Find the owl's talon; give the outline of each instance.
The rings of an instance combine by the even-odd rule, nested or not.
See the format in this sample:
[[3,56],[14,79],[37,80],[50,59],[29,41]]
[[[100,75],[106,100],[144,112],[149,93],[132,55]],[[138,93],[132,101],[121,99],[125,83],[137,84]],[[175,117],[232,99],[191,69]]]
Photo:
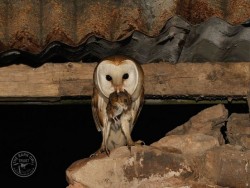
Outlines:
[[89,156],[89,158],[95,157],[99,155],[104,152],[108,155],[106,156],[110,156],[110,151],[106,146],[105,149],[101,147],[100,149],[99,149],[94,153]]
[[107,148],[105,148],[105,151],[108,157],[110,156],[110,150]]
[[144,141],[140,140],[139,140],[135,142],[135,145],[142,145],[140,146],[146,145]]
[[97,151],[89,156],[89,158],[97,157],[97,156],[101,153],[99,149],[98,151]]
[[131,154],[131,145],[129,145],[127,146]]
[[138,140],[138,141],[130,143],[127,144],[127,146],[131,153],[131,147],[134,146],[140,145],[141,146],[146,145],[144,141]]
[[90,155],[89,158],[92,158],[96,156],[96,154],[94,153]]

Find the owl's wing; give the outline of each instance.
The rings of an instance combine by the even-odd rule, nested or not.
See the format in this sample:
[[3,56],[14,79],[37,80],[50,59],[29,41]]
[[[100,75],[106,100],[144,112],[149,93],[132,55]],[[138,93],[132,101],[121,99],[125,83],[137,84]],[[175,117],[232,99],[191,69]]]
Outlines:
[[92,112],[96,127],[98,131],[102,131],[104,123],[104,120],[106,116],[106,104],[104,100],[98,93],[97,89],[95,88],[94,88],[92,100]]
[[141,92],[138,98],[134,102],[132,106],[132,113],[133,125],[133,127],[136,122],[138,118],[144,102],[144,89],[142,86]]

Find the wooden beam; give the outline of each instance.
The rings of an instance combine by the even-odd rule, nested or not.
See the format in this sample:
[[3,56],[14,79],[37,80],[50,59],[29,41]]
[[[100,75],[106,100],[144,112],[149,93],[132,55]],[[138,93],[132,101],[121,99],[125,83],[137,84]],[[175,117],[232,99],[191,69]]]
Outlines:
[[[177,99],[181,96],[199,96],[203,97],[210,96],[230,97],[239,96],[246,96],[249,90],[250,82],[250,63],[236,62],[238,63],[180,63],[176,64],[162,63],[146,64],[142,66],[145,73],[145,94],[149,96],[160,96],[173,97]],[[0,101],[31,101],[42,100],[46,101],[53,100],[59,100],[63,97],[74,97],[85,96],[90,97],[92,93],[92,76],[96,63],[65,63],[59,64],[48,63],[38,68],[32,68],[25,65],[14,65],[0,68]]]

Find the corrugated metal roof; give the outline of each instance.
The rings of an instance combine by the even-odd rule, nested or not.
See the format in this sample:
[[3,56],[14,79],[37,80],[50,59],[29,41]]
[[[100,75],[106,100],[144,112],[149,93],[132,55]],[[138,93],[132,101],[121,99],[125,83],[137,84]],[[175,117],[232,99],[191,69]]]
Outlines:
[[249,32],[249,28],[240,24],[247,21],[250,17],[250,0],[157,0],[153,1],[149,0],[140,0],[136,1],[128,0],[124,1],[108,0],[74,0],[70,1],[62,0],[47,0],[43,1],[27,0],[18,0],[10,1],[0,0],[0,53],[0,66],[16,63],[26,63],[32,66],[37,66],[48,61],[92,61],[97,60],[108,55],[117,54],[129,55],[137,59],[142,63],[145,63],[162,60],[171,62],[186,61],[249,61],[250,57],[247,53],[249,50],[249,40],[247,36]]
[[201,24],[192,27],[186,41],[183,49],[181,53],[179,61],[186,62],[202,62],[206,61],[211,62],[217,61],[218,62],[235,62],[240,61],[245,62],[250,61],[250,27],[246,27],[242,25],[233,26],[222,20],[218,18],[211,18]]

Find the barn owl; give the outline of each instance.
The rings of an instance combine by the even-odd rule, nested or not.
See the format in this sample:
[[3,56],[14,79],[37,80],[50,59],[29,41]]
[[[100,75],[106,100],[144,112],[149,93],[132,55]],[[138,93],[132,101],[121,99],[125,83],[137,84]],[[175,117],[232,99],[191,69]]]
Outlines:
[[97,130],[102,132],[102,143],[100,149],[94,154],[96,155],[105,151],[109,156],[110,150],[118,147],[127,145],[130,149],[132,145],[144,143],[141,141],[134,142],[131,137],[131,133],[143,105],[144,99],[144,88],[143,84],[144,80],[144,74],[141,66],[131,59],[123,56],[112,56],[101,61],[96,67],[94,71],[93,78],[94,83],[92,101],[92,111]]

